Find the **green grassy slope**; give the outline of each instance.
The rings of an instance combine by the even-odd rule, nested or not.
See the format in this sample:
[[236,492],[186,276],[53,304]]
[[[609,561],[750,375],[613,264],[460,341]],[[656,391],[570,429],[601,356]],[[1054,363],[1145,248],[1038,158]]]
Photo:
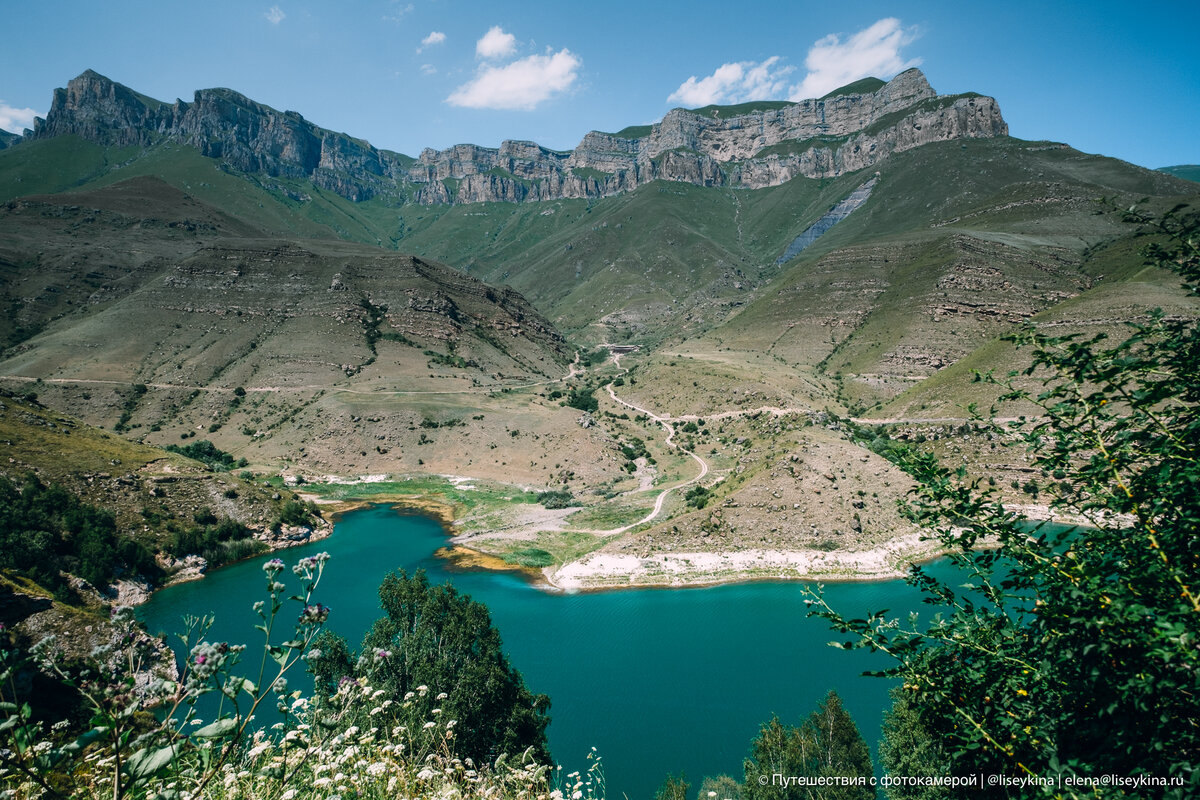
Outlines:
[[1125,279],[1130,271],[1127,258],[1096,259],[1094,250],[1107,248],[1130,233],[1114,216],[1101,214],[1096,200],[1112,194],[1131,201],[1145,195],[1177,196],[1186,184],[1114,160],[1085,155],[1060,146],[1001,139],[931,145],[896,157],[881,165],[879,183],[868,203],[820,239],[744,310],[704,338],[708,343],[735,351],[768,352],[798,369],[814,368],[840,381],[842,403],[859,411],[886,400],[970,353],[1021,321],[1091,288],[1097,281]]
[[22,143],[18,147],[0,150],[0,202],[24,196],[101,187],[142,176],[153,176],[261,231],[306,238],[338,238],[384,246],[393,246],[401,215],[386,200],[373,200],[357,204],[301,180],[235,173],[222,169],[216,159],[206,158],[190,147],[164,142],[145,148],[105,148],[69,135]]
[[[378,244],[449,263],[477,278],[516,288],[556,325],[583,342],[632,341],[647,345],[690,340],[689,352],[759,354],[804,374],[804,381],[835,386],[841,406],[862,410],[888,400],[981,346],[1017,322],[1102,282],[1121,278],[1089,254],[1125,235],[1112,218],[1095,213],[1098,197],[1186,196],[1191,186],[1173,177],[1051,143],[1002,138],[938,143],[895,156],[879,166],[880,181],[871,200],[784,268],[773,263],[789,241],[874,173],[864,172],[824,181],[801,179],[763,190],[712,189],[661,181],[605,200],[454,206],[393,205],[379,199],[356,204],[302,182],[229,174],[189,149],[163,144],[123,157],[59,140],[30,143],[28,152],[47,161],[58,159],[87,186],[101,186],[135,174],[153,174],[262,231],[292,237],[342,239]],[[26,145],[0,153],[0,190],[10,195],[21,188],[19,163],[10,157]],[[48,147],[68,148],[69,158]]]
[[1200,182],[1200,165],[1178,165],[1176,166],[1163,167],[1158,170],[1176,177],[1195,182]]
[[[197,461],[148,445],[135,443],[29,400],[29,393],[4,392],[0,394],[0,436],[6,444],[6,457],[0,465],[0,475],[20,485],[28,474],[35,474],[43,484],[58,484],[87,503],[114,513],[121,532],[157,551],[169,548],[175,532],[196,526],[196,513],[205,509],[221,519],[230,519],[265,534],[277,519],[284,504],[295,499],[294,494],[247,480],[232,472],[216,473]],[[28,389],[44,388],[31,384]]]
[[783,186],[755,191],[702,188],[681,183],[655,182],[626,194],[589,203],[583,200],[521,205],[491,204],[405,211],[406,234],[401,247],[458,265],[485,280],[513,285],[561,327],[592,340],[652,339],[693,334],[723,318],[776,272],[775,260],[789,241],[861,182],[858,177],[827,181],[797,179]]

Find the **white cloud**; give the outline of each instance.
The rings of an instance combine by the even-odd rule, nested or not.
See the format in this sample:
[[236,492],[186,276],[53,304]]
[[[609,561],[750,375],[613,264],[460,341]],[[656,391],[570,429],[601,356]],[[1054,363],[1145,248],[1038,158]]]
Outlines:
[[493,26],[476,42],[476,56],[483,59],[495,59],[502,58],[512,55],[516,50],[516,43],[515,36],[502,30],[501,26]]
[[416,53],[420,54],[427,48],[432,46],[439,45],[445,42],[447,38],[445,32],[433,31],[421,40],[421,46],[416,49]]
[[689,77],[666,101],[688,107],[697,107],[713,104],[730,104],[778,97],[786,93],[788,87],[786,78],[795,68],[779,64],[781,57],[773,56],[760,63],[748,62],[725,63],[712,74],[699,80],[696,76]]
[[[405,16],[414,10],[414,6],[411,2],[406,5],[397,7],[392,12],[383,14],[383,20],[395,23],[400,23]],[[393,7],[398,5],[397,0],[393,0]]]
[[920,59],[905,60],[900,53],[901,48],[917,39],[917,31],[914,27],[904,28],[897,18],[885,18],[852,35],[844,42],[834,33],[817,41],[808,52],[805,62],[808,73],[802,82],[792,89],[789,99],[796,100],[819,97],[834,89],[865,77],[873,76],[888,79],[902,71],[920,64]]
[[531,110],[552,96],[568,89],[575,81],[582,63],[580,58],[565,48],[557,53],[541,55],[532,55],[503,66],[484,66],[473,80],[455,90],[445,101],[455,106],[504,110]]
[[0,129],[19,134],[26,128],[32,129],[34,125],[34,117],[40,115],[33,108],[15,108],[0,100]]
[[278,25],[282,20],[286,18],[286,15],[278,5],[273,6],[266,12],[262,15],[273,25]]
[[729,104],[768,99],[787,99],[795,101],[823,96],[834,89],[868,76],[889,79],[900,72],[921,63],[920,59],[903,59],[900,50],[918,37],[914,27],[904,28],[897,18],[884,18],[843,40],[839,34],[831,34],[815,42],[809,50],[805,60],[806,74],[798,84],[789,85],[788,79],[795,68],[784,63],[781,57],[773,56],[761,62],[748,61],[725,63],[705,78],[691,76],[667,98],[667,102],[688,107],[698,107],[711,104]]
[[436,74],[437,70],[435,66],[431,64],[426,63],[421,65],[420,70],[422,74],[428,76]]

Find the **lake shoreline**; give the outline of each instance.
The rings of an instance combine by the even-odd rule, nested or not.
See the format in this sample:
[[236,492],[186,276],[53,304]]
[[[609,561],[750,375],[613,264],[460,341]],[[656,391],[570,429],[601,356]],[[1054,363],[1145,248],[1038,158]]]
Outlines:
[[[808,618],[805,600],[815,584],[758,579],[701,591],[668,590],[571,592],[533,589],[526,574],[451,562],[445,528],[432,517],[395,502],[370,504],[338,517],[335,536],[287,553],[271,553],[210,572],[206,580],[178,585],[154,597],[138,614],[150,631],[177,631],[180,617],[202,613],[216,620],[205,638],[214,642],[248,643],[264,641],[251,605],[264,598],[263,564],[279,556],[288,565],[324,550],[331,554],[313,599],[333,609],[326,625],[356,650],[383,613],[377,587],[397,570],[424,570],[431,585],[445,586],[485,606],[514,669],[519,670],[531,691],[553,698],[554,722],[549,731],[551,751],[566,770],[578,769],[593,746],[603,753],[609,785],[629,787],[630,796],[650,796],[666,761],[693,772],[735,770],[743,758],[723,743],[748,741],[772,712],[802,719],[830,688],[836,688],[872,741],[887,703],[887,684],[860,678],[863,670],[883,668],[864,653],[846,654],[824,647],[830,632],[824,620]],[[874,608],[916,608],[915,590],[901,581],[825,585],[825,596],[833,606],[857,617]],[[751,684],[731,702],[697,704],[686,698],[719,696],[737,679]],[[701,641],[715,649],[703,670],[678,657]],[[284,609],[276,625],[278,637],[288,637],[290,613]],[[286,568],[279,575],[291,590],[297,580]],[[307,691],[307,678],[297,672],[294,688]],[[632,728],[630,708],[642,709]]]
[[869,550],[834,552],[811,550],[751,550],[674,553],[643,557],[597,552],[556,568],[547,568],[543,571],[547,582],[559,592],[596,592],[646,588],[679,589],[762,582],[811,583],[872,583],[904,579],[913,565],[935,561],[945,555],[945,550],[934,541],[906,537]]
[[[310,543],[329,536],[341,515],[374,506],[387,506],[400,515],[424,515],[437,521],[447,536],[447,544],[433,553],[457,571],[506,572],[516,574],[534,588],[547,593],[596,593],[643,589],[682,589],[756,583],[871,583],[905,579],[913,566],[930,563],[944,557],[947,551],[935,540],[918,534],[895,538],[871,549],[850,551],[790,550],[746,550],[663,553],[642,557],[594,551],[567,563],[538,568],[509,563],[502,555],[473,547],[454,526],[460,521],[454,505],[441,500],[409,494],[399,494],[329,500],[307,491],[301,497],[319,504],[327,512],[326,523],[303,541],[269,543],[273,552]],[[1052,519],[1048,506],[1021,506],[1018,510],[1031,521]],[[139,604],[161,588],[205,577],[207,571],[179,576],[146,593],[135,604]]]

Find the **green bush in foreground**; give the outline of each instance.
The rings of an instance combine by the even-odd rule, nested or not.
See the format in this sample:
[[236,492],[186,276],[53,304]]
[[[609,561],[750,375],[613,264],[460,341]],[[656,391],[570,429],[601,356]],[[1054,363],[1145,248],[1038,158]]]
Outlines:
[[[461,797],[524,800],[596,800],[604,790],[597,757],[586,775],[552,776],[547,762],[534,759],[534,747],[480,762],[459,755],[469,725],[453,716],[445,696],[421,684],[402,696],[364,679],[346,679],[318,703],[287,687],[288,674],[319,656],[312,647],[330,611],[312,600],[327,557],[323,554],[301,560],[293,569],[304,589],[289,597],[281,580],[284,564],[276,558],[265,565],[268,601],[255,604],[265,642],[254,659],[240,646],[205,640],[208,620],[191,619],[182,640],[188,652],[179,680],[156,679],[148,686],[136,682],[151,658],[148,638],[138,632],[129,608],[114,613],[114,644],[97,650],[91,665],[70,665],[55,656],[55,640],[47,638],[28,653],[0,625],[0,794],[13,800],[44,797],[119,800],[126,798],[205,798],[209,800],[323,798]],[[41,671],[56,678],[60,693],[72,692],[87,714],[51,724],[45,715],[61,711],[29,697]],[[197,702],[208,695],[221,698],[216,719],[200,720]],[[299,612],[293,629],[282,632],[282,612],[290,604]],[[270,720],[273,712],[277,721],[267,731],[250,723],[255,718]]]
[[[341,638],[326,632],[316,644],[320,654],[309,659],[319,686],[327,690],[346,680],[367,682],[383,691],[388,698],[409,698],[423,687],[438,687],[441,691],[436,700],[441,713],[458,721],[454,730],[456,754],[479,763],[490,762],[503,753],[529,752],[537,762],[549,763],[545,733],[549,698],[529,692],[520,674],[509,663],[486,607],[446,585],[432,585],[420,569],[411,577],[402,569],[385,577],[378,592],[385,615],[377,620],[365,637],[356,660]],[[410,726],[416,723],[407,709],[391,705],[380,712],[381,723]]]
[[[814,595],[815,610],[853,637],[845,646],[881,650],[896,659],[888,674],[901,678],[907,698],[890,717],[884,765],[895,774],[935,761],[928,754],[944,753],[949,773],[1027,779],[1034,785],[973,787],[971,797],[1100,797],[1185,798],[1200,796],[1200,334],[1195,319],[1172,319],[1154,311],[1120,344],[1108,345],[1103,336],[1050,338],[1032,327],[1012,338],[1033,350],[1033,365],[1025,374],[1042,381],[1042,391],[1029,391],[1006,379],[1004,399],[1031,402],[1041,409],[1038,418],[1012,423],[1040,474],[1035,487],[1053,512],[1085,519],[1088,526],[1070,531],[1030,526],[1004,507],[996,491],[921,456],[911,465],[921,484],[911,512],[950,553],[962,576],[949,583],[916,568],[910,580],[944,611],[935,617],[898,620],[879,613],[862,620],[846,620]],[[1133,215],[1164,243],[1149,248],[1150,263],[1179,273],[1189,297],[1200,296],[1200,219],[1177,209],[1159,220]],[[899,756],[919,751],[925,755],[907,762]]]
[[861,780],[865,785],[826,786],[819,789],[822,800],[870,800],[875,797],[875,789],[870,784],[873,772],[869,749],[836,692],[830,691],[825,699],[800,727],[784,726],[776,716],[763,725],[758,735],[752,743],[750,756],[744,761],[745,781],[741,788],[742,800],[801,800],[815,795],[813,787],[798,785],[783,785],[774,778],[780,776],[811,779],[830,778]]

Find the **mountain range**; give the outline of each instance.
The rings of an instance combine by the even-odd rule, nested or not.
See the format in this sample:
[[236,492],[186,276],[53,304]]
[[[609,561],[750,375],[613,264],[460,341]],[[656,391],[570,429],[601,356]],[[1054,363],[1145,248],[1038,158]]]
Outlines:
[[572,152],[557,152],[528,141],[504,141],[498,149],[465,144],[438,151],[426,149],[416,158],[374,148],[369,143],[313,125],[296,112],[279,112],[225,88],[196,91],[193,101],[166,103],[147,97],[89,70],[56,91],[46,119],[38,118],[26,137],[35,141],[70,134],[107,147],[150,146],[167,141],[185,144],[238,171],[303,179],[355,202],[379,196],[419,204],[539,201],[610,196],[659,179],[704,185],[755,188],[780,185],[795,177],[824,178],[864,169],[891,155],[936,141],[1006,135],[1007,129],[994,99],[977,95],[938,96],[920,71],[912,68],[887,83],[874,79],[862,80],[815,101],[761,103],[671,111],[656,125],[629,127],[617,133],[590,132]]
[[[999,337],[1030,321],[1070,331],[1115,333],[1156,306],[1173,315],[1196,315],[1196,301],[1178,294],[1173,276],[1143,267],[1136,251],[1146,239],[1098,201],[1163,210],[1198,201],[1197,183],[1055,143],[1012,138],[992,97],[936,94],[919,70],[889,80],[864,79],[816,100],[671,110],[656,124],[588,135],[569,153],[517,141],[400,156],[223,89],[199,90],[191,102],[160,103],[89,70],[55,93],[50,112],[23,136],[0,139],[0,384],[83,421],[159,447],[201,435],[260,473],[446,475],[570,493],[584,516],[526,533],[561,563],[601,546],[621,554],[762,547],[851,549],[913,533],[908,523],[880,509],[903,496],[908,478],[851,434],[846,417],[877,425],[1014,487],[1029,469],[960,428],[969,403],[994,399],[972,373],[1018,368],[1024,358]],[[692,459],[665,443],[658,422],[609,398],[600,385],[619,377],[621,400],[695,427],[684,441],[710,461],[717,482],[706,483],[721,514],[670,498],[662,518],[614,538],[585,533],[636,521],[648,512],[646,488],[694,476]],[[637,351],[602,366],[594,348],[602,343]],[[514,538],[474,539],[478,549],[508,553]]]

